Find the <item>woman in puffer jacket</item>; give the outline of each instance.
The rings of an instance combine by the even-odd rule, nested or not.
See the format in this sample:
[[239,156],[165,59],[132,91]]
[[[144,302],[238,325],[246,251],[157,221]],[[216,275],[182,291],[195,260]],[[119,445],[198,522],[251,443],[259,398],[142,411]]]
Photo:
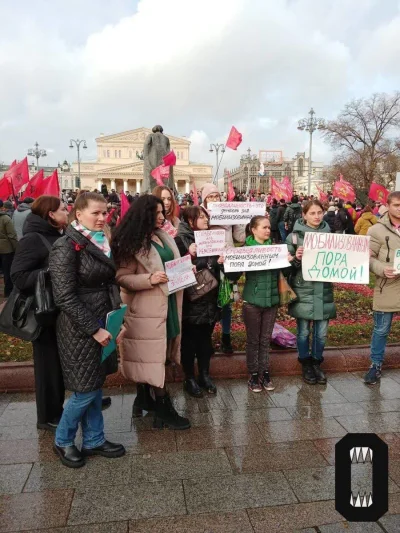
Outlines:
[[[181,363],[185,374],[184,388],[191,396],[199,398],[203,396],[202,389],[211,394],[216,394],[217,390],[209,375],[210,360],[213,353],[212,334],[215,324],[220,316],[220,311],[217,305],[218,293],[218,287],[194,301],[189,301],[186,290],[184,293],[182,319]],[[208,268],[213,276],[219,281],[221,266],[218,262],[218,256],[197,257],[194,231],[209,230],[209,215],[202,207],[193,206],[185,209],[182,222],[179,226],[175,241],[182,256],[189,253],[197,271]],[[198,378],[196,382],[194,363],[197,356]]]
[[367,235],[368,231],[371,227],[377,223],[377,216],[373,215],[372,210],[370,206],[366,206],[364,209],[362,214],[358,220],[355,226],[355,230],[356,234],[361,235]]

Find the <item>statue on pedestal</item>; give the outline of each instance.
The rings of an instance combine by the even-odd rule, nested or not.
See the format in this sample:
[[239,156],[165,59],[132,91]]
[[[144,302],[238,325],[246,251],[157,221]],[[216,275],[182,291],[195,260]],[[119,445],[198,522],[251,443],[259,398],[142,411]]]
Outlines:
[[[163,157],[171,151],[169,138],[163,134],[163,129],[161,125],[157,125],[152,128],[152,133],[147,136],[144,143],[143,155],[144,157],[144,171],[142,192],[146,193],[150,193],[157,184],[156,180],[151,175],[151,171],[163,163]],[[175,188],[173,174],[173,169],[172,165],[169,169],[169,178],[165,180],[165,185],[169,187],[173,192]]]

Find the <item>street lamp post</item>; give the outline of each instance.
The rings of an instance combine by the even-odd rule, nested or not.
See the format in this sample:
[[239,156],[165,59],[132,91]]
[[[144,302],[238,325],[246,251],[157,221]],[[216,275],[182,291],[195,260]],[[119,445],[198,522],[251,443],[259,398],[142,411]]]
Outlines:
[[247,151],[248,155],[247,162],[248,160],[248,176],[247,181],[246,196],[248,196],[250,191],[250,171],[251,153],[251,148],[249,147]]
[[[219,167],[221,163],[223,156],[225,152],[225,145],[223,144],[213,143],[211,144],[210,145],[210,152],[216,152],[216,170],[213,182],[216,185],[218,185],[218,175]],[[221,149],[221,158],[219,158],[219,152]]]
[[312,138],[313,132],[319,129],[323,129],[325,125],[324,119],[315,117],[315,112],[312,107],[309,112],[310,118],[306,118],[302,119],[298,122],[298,129],[303,131],[305,130],[310,132],[309,152],[308,179],[308,197],[311,193],[311,186],[312,164]]
[[74,144],[75,144],[77,148],[78,160],[78,174],[79,184],[79,188],[81,187],[80,174],[80,146],[83,142],[83,149],[87,149],[86,141],[84,140],[74,139],[70,139],[70,144],[71,145],[68,147],[72,149]]
[[36,169],[38,172],[39,168],[39,158],[47,156],[47,152],[43,149],[39,149],[39,145],[37,141],[36,141],[34,149],[29,149],[27,153],[27,155],[32,156],[36,158]]

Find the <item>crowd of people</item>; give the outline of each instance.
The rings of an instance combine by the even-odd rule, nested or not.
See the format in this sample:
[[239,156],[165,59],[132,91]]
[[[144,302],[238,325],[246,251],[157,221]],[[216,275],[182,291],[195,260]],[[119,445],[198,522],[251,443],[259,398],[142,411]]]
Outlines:
[[[237,195],[236,201],[257,199],[266,203],[265,215],[254,216],[248,225],[217,226],[210,224],[210,206],[227,198],[213,183],[206,183],[196,202],[192,194],[178,196],[167,187],[157,186],[151,194],[128,196],[130,209],[121,217],[119,196],[114,190],[109,194],[80,191],[63,191],[62,197],[42,196],[35,200],[27,198],[12,212],[14,207],[0,201],[0,254],[6,299],[14,287],[31,294],[41,270],[49,270],[57,312],[33,343],[38,428],[55,432],[54,450],[64,465],[75,468],[85,465],[85,456],[119,457],[125,453],[123,445],[106,441],[102,411],[112,400],[101,395],[106,376],[118,370],[117,350],[104,359],[101,352],[113,339],[105,324],[106,314],[127,304],[127,312],[116,340],[123,375],[137,384],[137,394],[132,407],[132,417],[138,417],[148,412],[154,414],[154,428],[190,429],[190,420],[176,411],[165,384],[166,365],[181,364],[184,374],[184,391],[193,398],[217,394],[217,387],[210,372],[210,362],[214,351],[212,336],[216,323],[221,321],[223,353],[232,353],[231,332],[231,302],[219,303],[219,285],[224,278],[233,286],[243,274],[243,319],[247,333],[246,348],[249,390],[255,393],[274,390],[269,361],[270,341],[280,302],[279,283],[283,276],[297,295],[287,311],[297,322],[297,351],[304,381],[311,385],[327,383],[327,378],[321,367],[330,319],[337,316],[332,283],[304,280],[302,272],[303,243],[306,232],[370,235],[370,268],[376,277],[373,305],[374,326],[371,344],[371,366],[363,381],[371,386],[380,380],[386,344],[394,313],[400,311],[400,275],[393,270],[394,253],[400,248],[400,192],[391,193],[385,206],[348,204],[332,197],[323,205],[318,199],[295,194],[288,203],[274,199],[269,195]],[[289,268],[224,274],[225,256],[198,257],[194,232],[224,229],[226,246],[255,246],[285,243],[288,251]],[[186,255],[190,257],[195,273],[205,271],[212,282],[211,289],[196,297],[187,289],[169,294],[165,263]],[[82,428],[82,448],[78,449],[75,442],[79,424]],[[65,404],[65,389],[72,393]]]

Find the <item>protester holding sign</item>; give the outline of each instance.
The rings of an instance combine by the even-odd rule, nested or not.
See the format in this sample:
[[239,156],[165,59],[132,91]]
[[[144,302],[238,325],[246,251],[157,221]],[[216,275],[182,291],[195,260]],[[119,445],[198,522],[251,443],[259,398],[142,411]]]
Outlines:
[[[295,257],[292,261],[292,272],[289,278],[289,283],[296,293],[298,299],[289,305],[289,314],[297,319],[297,342],[299,361],[302,365],[304,381],[310,384],[326,384],[326,378],[320,366],[323,361],[323,353],[326,341],[329,319],[336,317],[336,310],[334,302],[332,282],[305,281],[302,272],[303,243],[306,233],[330,233],[330,227],[323,219],[323,207],[319,200],[311,200],[304,205],[302,214],[303,218],[296,221],[292,233],[286,239],[289,252]],[[311,345],[310,340],[311,325],[313,330]]]
[[370,269],[376,276],[376,280],[373,300],[374,326],[371,343],[371,367],[364,378],[365,384],[374,385],[380,378],[387,340],[391,328],[392,320],[395,313],[400,311],[400,273],[395,269],[397,252],[400,247],[400,191],[395,191],[388,196],[388,213],[379,219],[377,223],[367,231],[370,238]]
[[[218,286],[196,300],[190,301],[186,290],[184,292],[182,322],[182,340],[181,361],[185,375],[184,388],[192,397],[203,397],[202,389],[211,394],[216,394],[217,390],[209,375],[210,359],[214,351],[212,343],[212,333],[220,314],[217,304],[218,294]],[[218,262],[218,256],[214,255],[198,257],[195,241],[195,231],[209,231],[208,227],[209,219],[207,212],[201,207],[193,206],[185,209],[182,221],[178,229],[178,234],[175,240],[181,255],[190,254],[197,271],[208,268],[210,272],[219,282],[221,266]],[[194,364],[196,356],[199,376],[196,383]]]
[[[243,317],[247,333],[246,350],[247,369],[250,375],[248,386],[252,392],[271,391],[275,388],[271,381],[269,371],[269,353],[271,337],[276,319],[280,299],[278,287],[279,270],[275,269],[251,271],[246,272],[246,279],[243,294]],[[252,218],[247,228],[248,235],[244,246],[272,246],[270,221],[264,216],[257,216]],[[288,256],[290,262],[294,257]]]
[[[152,195],[145,195],[140,197],[133,203],[117,228],[112,241],[112,253],[117,266],[117,281],[121,288],[122,301],[128,305],[128,310],[125,316],[126,333],[121,344],[122,369],[124,376],[136,382],[138,393],[133,406],[133,416],[140,416],[143,411],[155,411],[154,427],[161,428],[165,426],[175,429],[187,429],[191,426],[189,420],[179,415],[174,408],[165,386],[165,367],[167,359],[179,364],[180,358],[182,290],[170,295],[167,284],[168,280],[164,265],[167,261],[180,258],[179,252],[173,239],[163,229],[165,208],[162,200]],[[155,395],[155,402],[151,393],[151,387]]]
[[[222,308],[222,318],[221,322],[222,328],[222,337],[221,348],[223,353],[233,353],[233,348],[231,342],[231,324],[232,316],[231,305],[229,304]],[[234,246],[234,241],[242,245],[245,241],[245,230],[246,224],[238,224],[234,225],[211,225],[210,229],[225,229],[225,240],[228,246]],[[206,183],[202,190],[202,203],[205,209],[209,210],[210,204],[217,202],[221,202],[221,197],[219,192],[217,186],[212,183]]]

